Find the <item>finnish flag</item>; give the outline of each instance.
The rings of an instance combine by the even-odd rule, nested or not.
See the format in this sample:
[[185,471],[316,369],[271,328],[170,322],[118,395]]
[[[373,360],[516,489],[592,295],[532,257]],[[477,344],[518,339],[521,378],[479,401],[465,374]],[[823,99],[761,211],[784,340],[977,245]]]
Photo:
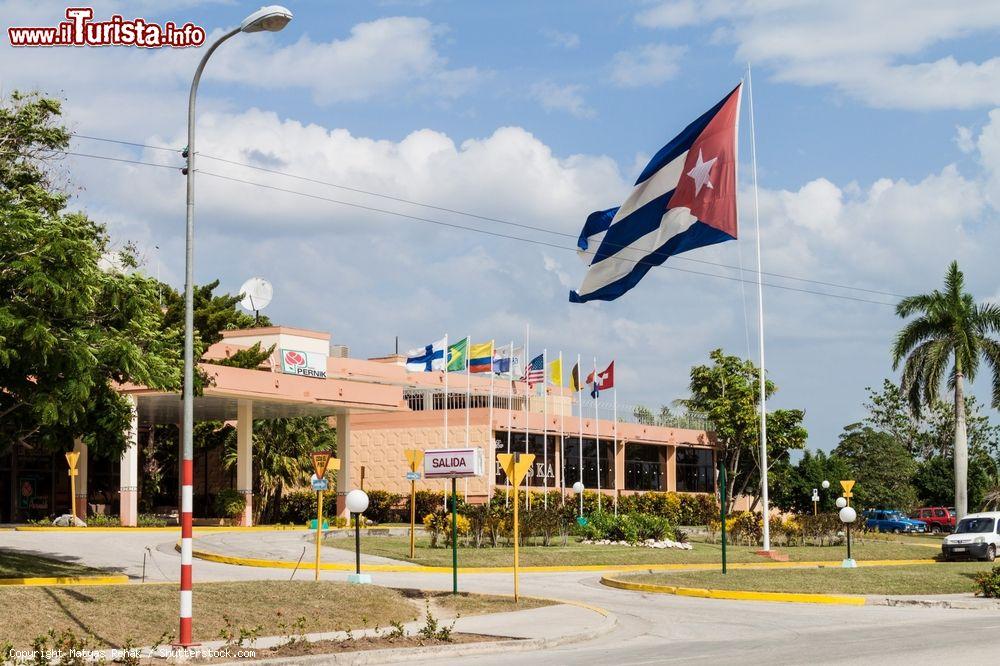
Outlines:
[[581,256],[589,266],[579,290],[570,292],[569,301],[614,300],[634,287],[651,268],[661,264],[671,255],[737,238],[736,181],[738,126],[741,90],[741,83],[720,102],[688,126],[657,153],[641,173],[630,195],[620,207],[592,213],[588,218],[578,240]]
[[447,337],[420,348],[409,351],[407,357],[405,365],[406,369],[411,372],[419,372],[437,370],[444,370],[446,366],[445,360],[445,349],[447,345]]

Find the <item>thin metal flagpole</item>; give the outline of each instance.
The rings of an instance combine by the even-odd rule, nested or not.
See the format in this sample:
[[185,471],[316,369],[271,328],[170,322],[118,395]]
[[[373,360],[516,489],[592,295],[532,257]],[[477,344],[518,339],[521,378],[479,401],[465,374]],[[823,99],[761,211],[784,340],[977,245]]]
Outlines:
[[[507,412],[508,412],[506,453],[511,455],[512,435],[513,426],[512,421],[512,416],[514,405],[515,388],[513,367],[514,345],[513,339],[510,343],[508,361],[508,376],[510,381],[509,386]],[[505,509],[508,505],[509,497],[510,481],[505,474]]]
[[[599,422],[598,403],[597,396],[594,396],[595,418],[595,448],[596,460],[597,482],[597,495],[598,509],[600,512],[602,503],[601,492],[601,479],[600,456],[600,445]],[[593,378],[595,387],[599,384],[597,372],[597,360],[594,356],[594,363]]]
[[[491,346],[489,359],[490,365],[490,384],[489,401],[488,424],[488,440],[487,445],[490,450],[483,452],[488,454],[488,458],[496,459],[496,438],[493,420],[494,414],[495,386],[495,375],[493,365],[493,358],[495,347],[495,340],[491,340]],[[487,477],[487,504],[492,500],[492,495],[495,484],[495,473],[490,473]],[[492,469],[495,471],[495,464]]]
[[[443,353],[444,365],[444,398],[443,402],[444,416],[444,448],[448,449],[449,434],[448,421],[449,403],[448,405],[449,393],[448,385],[449,381],[448,364],[450,360],[450,354],[448,336],[446,333],[444,340],[444,349]],[[446,512],[447,510],[447,479],[446,482],[446,488],[443,497],[443,505]]]
[[[582,395],[583,393],[582,366],[581,355],[578,354],[576,367],[577,373],[576,379],[577,383],[579,422],[578,459],[578,480],[583,484],[583,439],[584,421]],[[580,508],[582,516],[583,496],[581,492],[580,499]]]
[[543,349],[543,360],[542,365],[543,373],[542,390],[543,404],[543,507],[548,508],[548,489],[547,485],[549,468],[548,461],[547,432],[547,413],[548,395],[547,376],[548,372],[547,363],[547,349]]
[[[466,336],[465,363],[465,367],[467,376],[467,380],[465,404],[466,409],[465,420],[465,447],[470,448],[470,423],[471,379],[470,357],[471,347],[471,336]],[[464,482],[464,500],[468,503],[468,477]]]
[[751,148],[754,202],[754,214],[756,235],[757,281],[758,299],[759,368],[760,438],[760,476],[763,525],[763,551],[770,551],[769,513],[767,441],[766,386],[765,348],[764,337],[764,313],[762,279],[761,246],[761,232],[760,227],[756,145],[751,69],[749,62],[747,68],[748,97],[751,129]]
[[[566,484],[565,471],[566,467],[565,460],[565,429],[564,425],[565,411],[565,405],[560,400],[560,479],[559,488],[561,500],[561,505],[565,506],[565,488]],[[559,366],[560,398],[565,397],[562,392],[564,377],[562,373],[563,363],[563,357],[561,349],[559,355]]]
[[[524,353],[525,355],[523,369],[525,385],[525,409],[524,413],[525,419],[525,432],[524,453],[528,455],[529,449],[529,429],[528,425],[529,413],[529,397],[531,386],[528,380],[530,369],[529,365],[531,361],[529,352],[530,332],[530,325],[526,323],[526,332]],[[528,473],[525,478],[525,507],[527,510],[530,506],[530,483],[534,473]]]
[[613,395],[613,451],[615,456],[613,468],[614,500],[614,511],[616,518],[618,514],[618,500],[619,490],[618,483],[617,454],[617,431],[618,427],[617,412],[617,385],[612,385]]

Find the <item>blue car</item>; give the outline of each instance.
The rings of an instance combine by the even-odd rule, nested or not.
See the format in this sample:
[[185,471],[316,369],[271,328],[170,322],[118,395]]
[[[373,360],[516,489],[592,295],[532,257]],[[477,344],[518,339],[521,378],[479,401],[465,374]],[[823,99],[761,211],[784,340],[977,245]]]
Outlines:
[[927,531],[927,524],[923,521],[911,519],[901,512],[894,510],[869,510],[864,513],[866,520],[867,529],[881,532],[904,533],[923,533]]

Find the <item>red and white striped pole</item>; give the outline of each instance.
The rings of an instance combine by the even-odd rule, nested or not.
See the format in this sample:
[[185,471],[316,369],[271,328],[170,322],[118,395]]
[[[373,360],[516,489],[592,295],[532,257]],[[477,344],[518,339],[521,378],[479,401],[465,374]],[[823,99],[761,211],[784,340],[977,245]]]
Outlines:
[[178,645],[184,647],[193,646],[192,631],[192,596],[193,592],[192,577],[192,550],[193,470],[193,460],[185,458],[182,463],[181,537],[181,570],[180,583],[179,636]]

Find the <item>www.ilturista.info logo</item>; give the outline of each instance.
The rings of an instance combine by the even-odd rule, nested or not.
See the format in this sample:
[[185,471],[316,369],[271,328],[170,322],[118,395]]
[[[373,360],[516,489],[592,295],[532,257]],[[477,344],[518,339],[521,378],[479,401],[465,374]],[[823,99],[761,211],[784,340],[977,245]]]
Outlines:
[[206,37],[205,29],[190,22],[178,27],[173,21],[160,24],[149,22],[141,18],[128,19],[116,14],[106,21],[93,21],[94,9],[87,7],[70,7],[65,10],[66,20],[53,27],[9,27],[7,31],[11,45],[17,47],[96,46],[133,46],[145,48],[159,48],[166,47],[181,48],[202,46]]

